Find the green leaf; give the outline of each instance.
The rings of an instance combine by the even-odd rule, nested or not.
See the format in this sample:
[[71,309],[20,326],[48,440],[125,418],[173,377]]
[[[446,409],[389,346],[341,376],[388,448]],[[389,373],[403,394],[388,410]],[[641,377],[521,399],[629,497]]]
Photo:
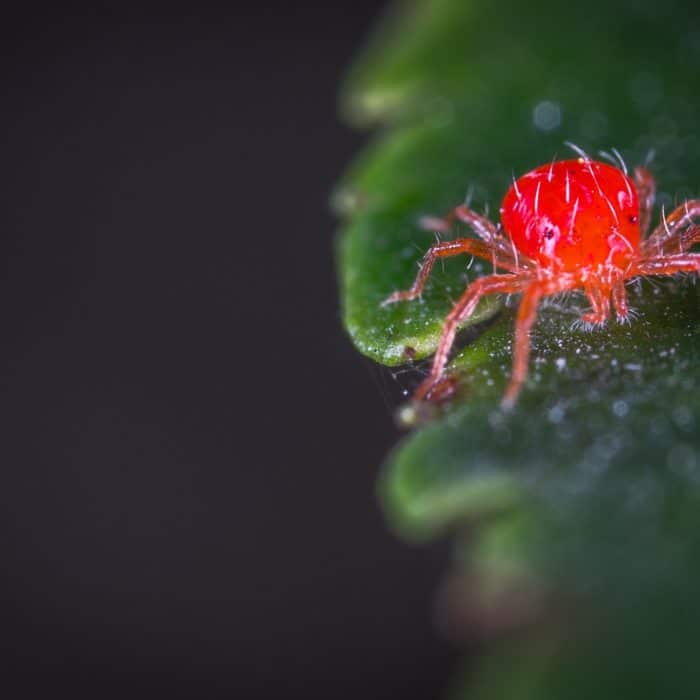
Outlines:
[[431,535],[456,519],[518,502],[526,483],[541,497],[551,489],[552,507],[562,503],[570,491],[579,499],[590,489],[597,497],[612,479],[623,503],[627,486],[634,493],[642,483],[660,488],[680,469],[692,486],[700,475],[700,460],[697,453],[700,422],[700,367],[696,349],[700,343],[700,288],[690,281],[670,280],[653,286],[647,281],[640,290],[631,290],[630,300],[640,316],[630,324],[589,331],[573,330],[570,325],[581,314],[581,305],[572,300],[545,308],[532,335],[531,373],[515,410],[506,414],[498,408],[511,360],[512,311],[459,354],[453,365],[467,369],[462,381],[466,399],[439,421],[425,427],[401,443],[384,474],[383,488],[385,500],[399,530],[419,536]]
[[[514,412],[503,414],[498,405],[510,371],[515,300],[489,299],[470,320],[470,342],[454,356],[451,367],[461,377],[459,399],[399,444],[384,466],[379,488],[391,525],[406,538],[427,539],[451,531],[458,533],[455,572],[479,583],[492,600],[525,579],[534,589],[535,622],[505,644],[493,646],[467,685],[475,698],[698,697],[700,680],[692,670],[693,635],[700,617],[695,587],[700,575],[700,322],[699,289],[694,279],[656,279],[630,286],[633,323],[586,331],[575,326],[587,304],[580,294],[549,301],[533,332],[529,378]],[[431,354],[451,303],[477,275],[490,272],[488,265],[453,259],[435,269],[422,300],[381,307],[380,302],[393,291],[410,287],[420,258],[433,239],[416,225],[421,214],[444,214],[471,192],[473,206],[496,214],[512,176],[568,153],[562,142],[573,141],[591,153],[617,146],[631,166],[645,161],[651,151],[659,190],[656,216],[699,192],[700,174],[700,23],[694,3],[592,0],[588,3],[427,0],[403,4],[384,22],[349,75],[342,102],[345,114],[356,123],[385,126],[337,186],[333,201],[343,220],[338,246],[344,322],[359,351],[389,366]],[[467,588],[463,599],[482,606],[484,601]]]

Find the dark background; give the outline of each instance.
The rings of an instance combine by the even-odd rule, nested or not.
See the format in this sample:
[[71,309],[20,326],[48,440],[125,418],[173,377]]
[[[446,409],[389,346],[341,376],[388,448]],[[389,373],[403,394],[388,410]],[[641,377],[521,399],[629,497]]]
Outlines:
[[2,147],[0,485],[0,684],[22,683],[18,698],[69,689],[75,697],[152,697],[166,691],[170,697],[432,698],[440,695],[454,666],[455,652],[432,631],[431,597],[449,558],[445,546],[417,548],[398,541],[388,530],[374,493],[379,464],[398,436],[381,387],[383,376],[355,352],[340,328],[333,253],[334,220],[326,204],[334,182],[368,137],[341,126],[335,113],[338,82],[385,3],[342,0],[329,4],[264,3],[222,13],[200,9],[132,13],[105,5],[67,12],[25,5],[24,15],[4,19],[2,33]]

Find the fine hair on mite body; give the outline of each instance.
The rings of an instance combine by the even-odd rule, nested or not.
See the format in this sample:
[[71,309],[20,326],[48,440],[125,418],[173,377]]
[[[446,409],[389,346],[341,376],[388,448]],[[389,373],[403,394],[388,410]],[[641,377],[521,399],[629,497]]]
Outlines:
[[544,164],[516,179],[506,193],[500,209],[501,226],[461,204],[443,218],[423,217],[421,227],[435,231],[448,232],[456,220],[471,227],[478,238],[463,237],[436,243],[424,255],[418,275],[409,290],[393,292],[382,304],[412,300],[421,295],[436,260],[460,254],[472,255],[493,263],[501,272],[477,278],[467,288],[446,316],[430,372],[414,393],[414,400],[428,400],[439,394],[449,356],[459,325],[472,314],[481,298],[489,294],[521,294],[516,318],[512,374],[500,404],[505,410],[514,407],[527,375],[530,350],[530,331],[537,318],[538,305],[547,296],[580,289],[586,294],[592,309],[581,317],[583,322],[594,325],[604,324],[613,312],[622,323],[630,319],[625,282],[638,277],[700,272],[700,254],[688,252],[700,239],[700,200],[687,200],[666,217],[649,233],[656,188],[654,178],[646,167],[636,167],[630,178],[626,165],[615,148],[616,165],[593,160],[577,146],[567,143],[577,154],[577,158]]

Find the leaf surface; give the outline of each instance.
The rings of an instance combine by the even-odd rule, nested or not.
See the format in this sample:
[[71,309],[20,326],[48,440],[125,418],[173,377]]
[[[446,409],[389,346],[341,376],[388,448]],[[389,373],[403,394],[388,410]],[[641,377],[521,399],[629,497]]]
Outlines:
[[[588,305],[580,294],[549,300],[535,326],[529,379],[514,412],[503,414],[498,405],[510,373],[514,311],[518,300],[490,299],[471,320],[470,342],[453,356],[451,368],[461,376],[459,397],[432,421],[417,428],[396,447],[381,473],[380,490],[392,527],[410,539],[426,539],[451,531],[458,533],[455,569],[477,577],[491,594],[522,579],[532,581],[548,602],[533,633],[493,649],[472,681],[473,698],[698,697],[700,681],[684,664],[700,610],[694,591],[700,574],[700,376],[700,292],[694,278],[653,279],[629,285],[633,323],[586,331],[576,323]],[[415,225],[420,215],[444,213],[470,195],[473,208],[489,210],[494,220],[511,179],[555,157],[571,157],[563,142],[572,140],[591,154],[617,147],[630,165],[651,161],[659,190],[655,217],[698,193],[700,182],[700,24],[695,6],[678,2],[498,3],[429,0],[405,4],[383,25],[351,71],[342,100],[346,115],[357,123],[384,127],[338,185],[333,201],[344,219],[338,246],[344,320],[358,350],[389,366],[431,354],[451,303],[477,275],[491,272],[488,265],[463,259],[436,266],[422,300],[382,307],[379,302],[394,290],[409,288],[431,236]]]

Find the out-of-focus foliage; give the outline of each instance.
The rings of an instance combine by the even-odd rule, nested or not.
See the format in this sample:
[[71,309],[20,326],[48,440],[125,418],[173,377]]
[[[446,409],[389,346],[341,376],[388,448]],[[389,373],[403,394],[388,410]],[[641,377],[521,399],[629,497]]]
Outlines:
[[[693,636],[700,608],[695,591],[700,575],[700,366],[696,350],[700,336],[700,291],[693,279],[645,281],[630,288],[630,301],[638,316],[629,327],[614,325],[588,333],[572,326],[587,304],[578,294],[547,305],[534,332],[529,380],[514,413],[504,415],[497,406],[510,370],[513,306],[494,300],[480,307],[472,340],[452,361],[462,375],[460,397],[437,418],[404,439],[385,464],[380,490],[392,525],[403,535],[421,540],[450,530],[457,533],[455,570],[464,584],[450,587],[451,624],[465,634],[518,627],[519,633],[490,646],[483,662],[454,693],[477,698],[616,698],[700,697],[700,674],[695,673]],[[693,3],[506,1],[426,0],[398,5],[353,68],[343,95],[344,112],[354,123],[385,127],[338,185],[334,200],[343,218],[339,255],[345,324],[360,351],[386,364],[404,363],[408,346],[421,358],[433,351],[444,316],[470,279],[487,269],[462,259],[437,265],[422,301],[380,307],[388,293],[411,285],[419,258],[433,239],[415,225],[419,215],[444,213],[471,192],[473,205],[496,213],[511,178],[553,158],[570,156],[562,141],[572,140],[591,153],[616,146],[631,165],[644,161],[653,150],[660,204],[669,209],[700,189],[700,11]],[[516,612],[511,606],[515,589],[521,592]]]

